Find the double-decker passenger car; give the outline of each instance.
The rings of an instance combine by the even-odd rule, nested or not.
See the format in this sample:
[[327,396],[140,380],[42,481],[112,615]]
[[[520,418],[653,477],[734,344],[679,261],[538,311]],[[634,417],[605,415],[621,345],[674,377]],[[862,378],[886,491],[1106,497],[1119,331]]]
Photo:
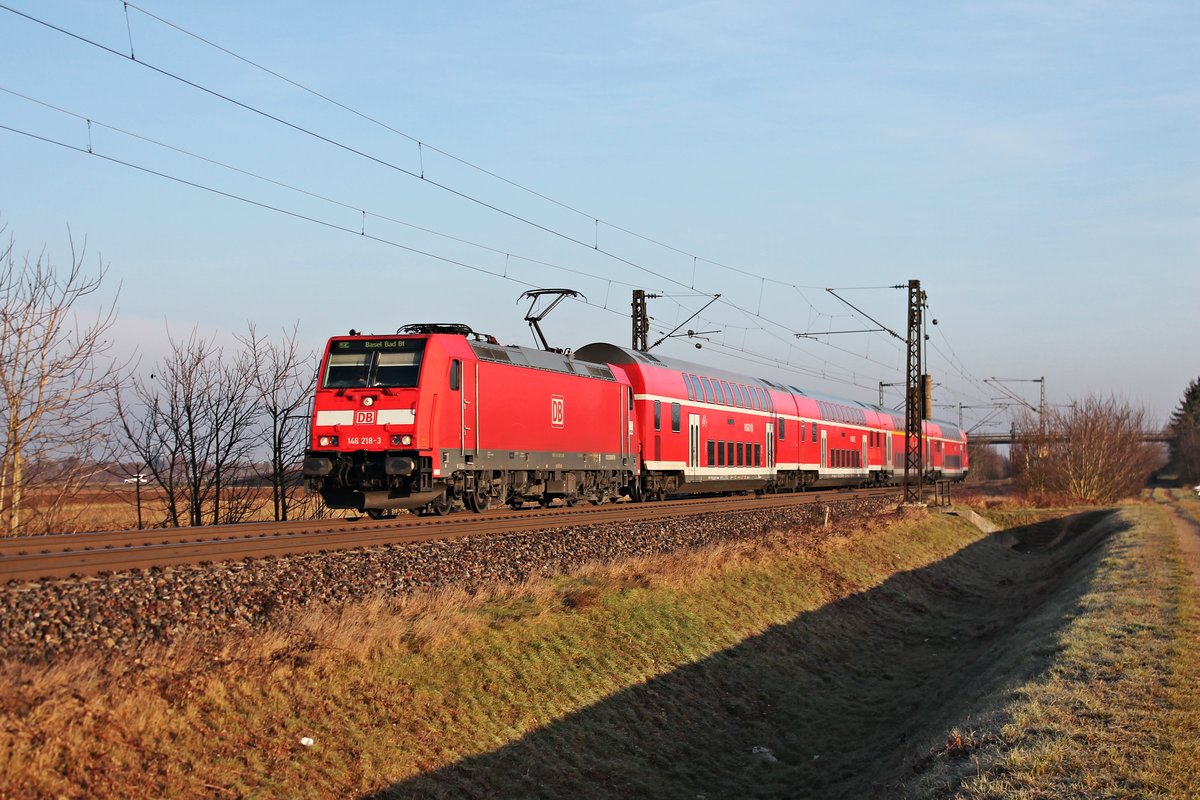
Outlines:
[[[597,342],[578,349],[576,357],[621,367],[632,384],[643,451],[641,485],[644,495],[653,498],[674,494],[736,490],[788,491],[816,487],[851,486],[888,483],[904,470],[904,421],[883,408],[803,390],[777,382]],[[924,461],[926,477],[960,480],[966,476],[966,436],[948,423],[926,422],[922,430],[928,451]]]

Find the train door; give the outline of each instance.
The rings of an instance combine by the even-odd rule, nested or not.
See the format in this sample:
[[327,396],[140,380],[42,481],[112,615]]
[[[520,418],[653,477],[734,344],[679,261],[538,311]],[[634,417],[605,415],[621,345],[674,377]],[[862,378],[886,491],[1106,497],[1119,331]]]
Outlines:
[[[621,454],[627,462],[633,456],[632,449],[634,436],[633,403],[632,388],[624,386],[621,389]],[[634,464],[634,468],[640,471],[640,464]]]
[[689,441],[689,462],[688,460],[689,473],[688,478],[692,479],[697,477],[698,469],[700,465],[700,414],[688,414]]
[[893,471],[895,468],[893,453],[893,435],[890,431],[884,433],[885,443],[885,471]]
[[775,464],[775,436],[773,423],[766,423],[766,460],[764,466],[771,470],[774,470]]
[[828,453],[827,430],[823,427],[820,431],[820,466],[822,470],[828,469]]
[[870,465],[868,443],[868,435],[864,434],[862,437],[862,458],[861,467],[865,473],[869,473]]
[[473,360],[464,362],[460,396],[460,448],[464,461],[473,461],[478,452],[479,445],[478,437],[479,407],[478,409],[479,363]]

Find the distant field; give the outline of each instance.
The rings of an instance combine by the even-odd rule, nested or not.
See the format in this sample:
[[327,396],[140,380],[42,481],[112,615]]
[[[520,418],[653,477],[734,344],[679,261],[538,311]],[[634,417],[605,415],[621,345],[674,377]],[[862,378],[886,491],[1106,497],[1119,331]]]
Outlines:
[[[67,503],[58,503],[47,493],[36,493],[26,499],[26,517],[35,532],[68,533],[91,531],[135,529],[138,523],[138,492],[133,485],[115,483],[90,487],[74,496]],[[165,495],[159,486],[149,484],[141,487],[140,498],[143,527],[150,528],[167,526],[169,520]],[[240,497],[244,495],[252,509],[246,521],[270,520],[274,517],[270,489],[265,487],[236,487]],[[290,518],[300,518],[323,512],[318,497],[301,490]]]
[[1153,504],[1046,512],[1009,506],[982,510],[1037,520],[989,536],[948,515],[876,521],[853,530],[786,531],[758,543],[596,566],[572,575],[467,595],[459,592],[314,610],[255,636],[141,654],[137,662],[79,660],[46,667],[8,665],[0,670],[0,796],[104,796],[643,797],[1200,797],[1200,614],[1194,577],[1184,566],[1169,509]]

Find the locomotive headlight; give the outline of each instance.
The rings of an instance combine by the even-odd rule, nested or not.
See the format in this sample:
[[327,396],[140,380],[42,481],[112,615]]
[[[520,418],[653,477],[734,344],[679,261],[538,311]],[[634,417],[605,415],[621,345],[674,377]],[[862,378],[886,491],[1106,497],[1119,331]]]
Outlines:
[[362,405],[368,407],[373,405],[375,401],[375,398],[371,396],[367,396],[362,399]]
[[337,446],[338,442],[338,436],[321,436],[318,440],[319,446],[326,447]]
[[404,446],[408,446],[412,444],[412,439],[411,435],[391,435],[391,441],[392,445],[397,446],[403,445]]

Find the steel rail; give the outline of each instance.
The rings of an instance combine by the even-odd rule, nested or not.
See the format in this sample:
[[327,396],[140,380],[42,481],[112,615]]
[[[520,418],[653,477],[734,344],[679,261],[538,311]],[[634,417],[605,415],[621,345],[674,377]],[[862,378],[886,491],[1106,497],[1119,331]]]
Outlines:
[[850,492],[767,495],[751,498],[709,498],[577,508],[544,509],[540,514],[517,511],[455,517],[378,520],[320,520],[286,524],[266,523],[150,531],[22,537],[3,541],[0,551],[0,584],[50,578],[84,577],[140,569],[365,548],[502,533],[527,532],[556,528],[675,518],[713,513],[729,513],[843,500],[857,497],[896,494],[894,487]]

